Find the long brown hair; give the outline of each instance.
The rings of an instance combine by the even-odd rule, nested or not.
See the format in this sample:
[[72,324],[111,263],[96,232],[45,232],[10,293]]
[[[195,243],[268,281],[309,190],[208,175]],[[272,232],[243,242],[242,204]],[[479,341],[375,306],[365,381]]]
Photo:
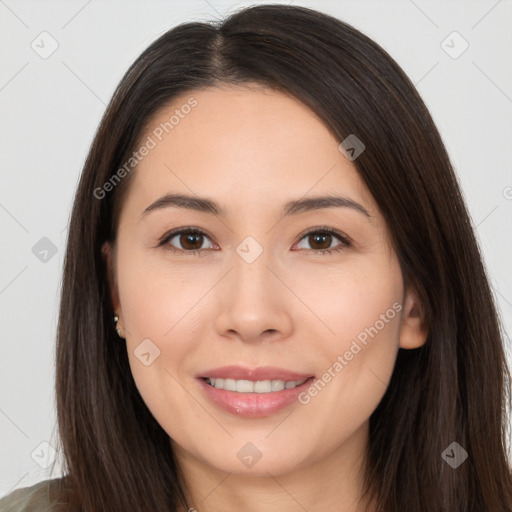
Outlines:
[[[291,94],[315,111],[340,142],[353,133],[365,144],[365,150],[353,163],[385,217],[406,283],[413,285],[423,303],[429,334],[424,346],[411,350],[400,349],[389,387],[370,419],[370,434],[365,471],[365,498],[376,501],[379,512],[512,512],[512,479],[507,457],[507,410],[510,406],[510,376],[504,353],[502,328],[470,220],[449,157],[428,110],[407,76],[381,47],[353,27],[333,17],[308,8],[282,5],[260,5],[240,10],[219,23],[184,23],[165,33],[142,53],[124,76],[104,114],[83,169],[73,205],[64,267],[56,355],[56,394],[59,431],[67,476],[61,483],[72,509],[90,512],[173,511],[186,506],[186,488],[167,435],[145,406],[132,378],[125,345],[116,337],[102,245],[107,240],[115,243],[118,214],[135,168],[100,199],[98,192],[129,159],[150,117],[175,97],[193,89],[225,84],[258,84]],[[454,441],[468,453],[468,459],[455,469],[442,456]]]

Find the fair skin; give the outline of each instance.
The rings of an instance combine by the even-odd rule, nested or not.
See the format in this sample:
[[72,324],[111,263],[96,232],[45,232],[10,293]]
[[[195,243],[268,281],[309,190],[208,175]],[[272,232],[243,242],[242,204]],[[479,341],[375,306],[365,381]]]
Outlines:
[[[190,91],[156,114],[142,140],[192,95],[199,104],[137,165],[121,212],[115,252],[107,242],[104,251],[115,267],[111,282],[112,298],[137,388],[151,412],[168,435],[192,491],[188,504],[201,512],[240,510],[251,512],[339,511],[357,512],[362,480],[359,472],[368,440],[369,417],[385,394],[399,348],[410,349],[423,345],[427,335],[421,323],[421,306],[413,289],[404,289],[401,270],[391,243],[385,221],[351,161],[338,149],[339,142],[312,111],[292,97],[268,89],[228,86]],[[307,405],[297,402],[264,417],[245,418],[221,409],[207,397],[195,376],[204,370],[229,365],[276,366],[321,378],[366,328],[374,325],[396,302],[402,307],[363,347]],[[213,199],[227,212],[224,216],[174,207],[155,209],[140,217],[144,209],[167,193],[179,193]],[[281,217],[282,205],[291,200],[330,195],[347,197],[365,207],[371,218],[350,207],[329,207]],[[264,251],[250,264],[235,250],[246,237],[253,237]],[[147,367],[133,353],[145,338],[159,348],[161,354]],[[196,242],[178,234],[158,248],[158,240],[173,229],[192,226],[206,232]],[[335,251],[343,242],[335,236],[317,240],[306,232],[324,226],[338,231],[351,239],[351,245]],[[262,456],[251,468],[242,463],[236,453],[250,441]],[[314,252],[331,248],[331,254]]]

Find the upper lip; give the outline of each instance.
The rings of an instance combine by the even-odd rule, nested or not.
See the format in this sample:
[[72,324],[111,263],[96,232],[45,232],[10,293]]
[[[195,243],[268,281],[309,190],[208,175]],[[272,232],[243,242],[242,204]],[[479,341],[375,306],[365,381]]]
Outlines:
[[199,378],[228,378],[236,380],[265,381],[267,380],[299,381],[313,376],[314,375],[300,373],[277,367],[268,366],[253,368],[244,367],[236,365],[231,365],[207,370],[196,376]]

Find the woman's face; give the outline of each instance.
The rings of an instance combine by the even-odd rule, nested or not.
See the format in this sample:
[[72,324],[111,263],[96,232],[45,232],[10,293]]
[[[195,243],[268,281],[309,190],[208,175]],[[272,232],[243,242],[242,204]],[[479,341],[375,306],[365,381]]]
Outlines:
[[[148,150],[139,151],[140,160],[121,211],[115,257],[117,288],[113,288],[114,302],[137,388],[154,417],[170,436],[174,448],[191,459],[226,472],[279,475],[291,469],[302,469],[330,456],[358,458],[367,440],[368,419],[382,398],[391,376],[399,346],[410,349],[422,343],[414,318],[413,297],[404,291],[401,271],[384,220],[350,160],[339,148],[339,143],[310,109],[288,96],[263,88],[198,89],[184,95],[154,116],[141,140]],[[188,195],[189,200],[156,202],[165,195]],[[337,204],[311,200],[323,197],[345,198]],[[202,207],[205,199],[216,204],[217,213]],[[203,377],[223,378],[214,389]],[[310,379],[295,389],[290,381]],[[185,233],[168,235],[181,228]],[[222,367],[240,367],[230,372]]]

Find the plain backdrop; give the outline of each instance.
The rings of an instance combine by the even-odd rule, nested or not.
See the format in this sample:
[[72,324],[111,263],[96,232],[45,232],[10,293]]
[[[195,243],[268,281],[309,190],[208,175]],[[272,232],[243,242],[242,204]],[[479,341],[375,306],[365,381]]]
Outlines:
[[[0,157],[0,309],[1,313],[0,400],[0,496],[49,477],[48,463],[55,456],[51,446],[55,423],[54,392],[54,355],[60,283],[72,199],[89,145],[108,101],[126,69],[151,42],[173,26],[186,21],[205,21],[218,18],[240,7],[261,2],[235,2],[224,0],[150,1],[44,1],[0,0]],[[506,331],[512,333],[512,238],[512,74],[510,56],[512,48],[512,4],[511,0],[447,1],[409,0],[381,1],[342,1],[280,2],[312,7],[342,19],[368,35],[388,51],[416,85],[440,131],[458,175],[484,257]]]

